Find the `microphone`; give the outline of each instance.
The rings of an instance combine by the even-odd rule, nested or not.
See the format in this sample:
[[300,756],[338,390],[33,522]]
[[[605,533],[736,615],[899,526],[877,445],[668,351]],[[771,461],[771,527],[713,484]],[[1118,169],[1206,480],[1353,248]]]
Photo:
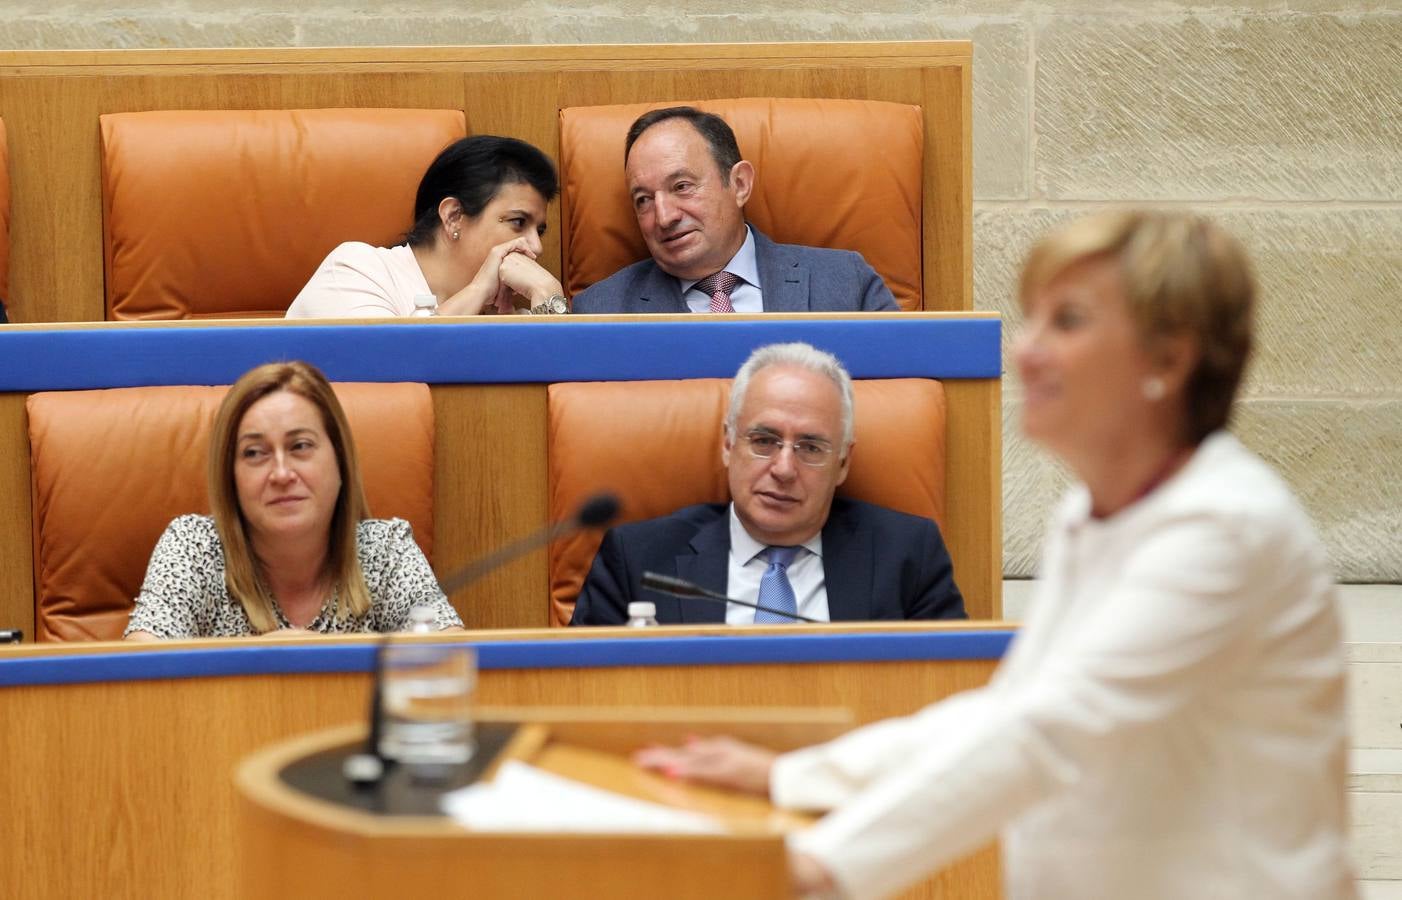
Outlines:
[[574,515],[509,544],[465,566],[440,582],[441,591],[448,597],[507,563],[523,555],[566,535],[582,529],[604,527],[618,515],[621,503],[615,494],[604,492],[589,497],[579,506]]
[[[617,517],[621,503],[615,494],[604,492],[588,497],[570,518],[552,524],[470,563],[440,582],[440,588],[447,597],[507,563],[558,538],[582,529],[603,527]],[[364,749],[343,761],[343,775],[359,787],[372,788],[382,779],[390,761],[383,758],[379,748],[383,704],[384,652],[391,639],[391,633],[386,633],[377,643],[372,675],[369,730]]]
[[641,577],[642,587],[681,598],[693,598],[723,604],[733,603],[760,611],[800,621],[817,624],[822,624],[819,620],[757,604],[728,597],[681,578],[646,571]]

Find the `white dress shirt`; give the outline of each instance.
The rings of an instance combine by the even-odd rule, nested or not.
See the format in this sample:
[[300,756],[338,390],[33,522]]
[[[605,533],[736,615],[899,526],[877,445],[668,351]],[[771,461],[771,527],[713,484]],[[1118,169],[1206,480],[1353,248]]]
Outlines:
[[[730,272],[742,280],[731,292],[731,305],[736,312],[753,313],[763,312],[763,304],[753,231],[746,225],[746,238],[739,250],[722,270]],[[711,296],[693,287],[702,279],[690,280],[679,280],[683,298],[691,312],[709,312]]]
[[[769,564],[765,558],[768,546],[754,539],[745,529],[737,516],[732,502],[729,509],[730,547],[728,569],[727,596],[754,603],[759,602],[760,581]],[[797,602],[796,613],[820,621],[830,621],[822,560],[822,538],[820,532],[804,543],[786,570]],[[726,622],[733,625],[753,624],[756,610],[732,602],[727,605]]]
[[1207,439],[1181,471],[1145,498],[1106,520],[1091,519],[1085,488],[1072,489],[1058,510],[1045,550],[1042,579],[1029,617],[988,687],[951,698],[910,717],[872,724],[828,744],[781,756],[772,772],[771,795],[783,806],[835,810],[812,828],[790,837],[791,846],[819,858],[851,897],[881,897],[985,843],[1002,828],[1006,896],[1011,900],[1341,900],[1356,897],[1347,846],[1344,668],[1333,586],[1324,552],[1306,517],[1275,473],[1224,432]]

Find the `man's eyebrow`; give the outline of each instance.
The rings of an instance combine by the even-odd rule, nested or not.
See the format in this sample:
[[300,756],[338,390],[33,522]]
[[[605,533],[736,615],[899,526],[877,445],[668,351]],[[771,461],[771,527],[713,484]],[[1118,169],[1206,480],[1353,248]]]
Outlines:
[[[671,172],[665,175],[663,179],[664,183],[669,183],[681,178],[687,178],[694,179],[698,177],[693,171],[686,167],[682,167]],[[635,195],[640,192],[647,192],[645,188],[641,185],[634,185],[630,190],[630,194]]]

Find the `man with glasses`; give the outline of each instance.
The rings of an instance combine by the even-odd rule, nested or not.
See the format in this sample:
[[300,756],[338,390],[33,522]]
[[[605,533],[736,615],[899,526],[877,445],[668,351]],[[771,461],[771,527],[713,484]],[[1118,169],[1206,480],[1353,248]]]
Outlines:
[[[767,624],[792,621],[791,613],[819,621],[964,618],[963,600],[953,580],[952,563],[934,521],[833,495],[848,474],[853,446],[853,403],[850,377],[835,357],[803,343],[762,346],[739,369],[732,388],[720,449],[733,502],[687,507],[667,517],[612,528],[606,535],[578,598],[572,625],[624,624],[629,601],[654,601],[659,623]],[[644,590],[639,582],[644,571],[681,578],[717,593],[774,609],[778,613],[758,612],[746,606],[666,597]]]

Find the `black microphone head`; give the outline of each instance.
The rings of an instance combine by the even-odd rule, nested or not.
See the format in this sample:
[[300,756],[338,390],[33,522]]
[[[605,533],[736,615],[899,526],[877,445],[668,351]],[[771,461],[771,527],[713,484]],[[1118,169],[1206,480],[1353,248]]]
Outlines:
[[579,508],[575,518],[579,526],[585,528],[597,528],[608,524],[618,515],[620,508],[620,501],[615,494],[605,492],[594,495],[583,502]]
[[681,578],[661,574],[645,570],[640,579],[641,587],[680,597],[706,597],[706,592],[700,586]]

